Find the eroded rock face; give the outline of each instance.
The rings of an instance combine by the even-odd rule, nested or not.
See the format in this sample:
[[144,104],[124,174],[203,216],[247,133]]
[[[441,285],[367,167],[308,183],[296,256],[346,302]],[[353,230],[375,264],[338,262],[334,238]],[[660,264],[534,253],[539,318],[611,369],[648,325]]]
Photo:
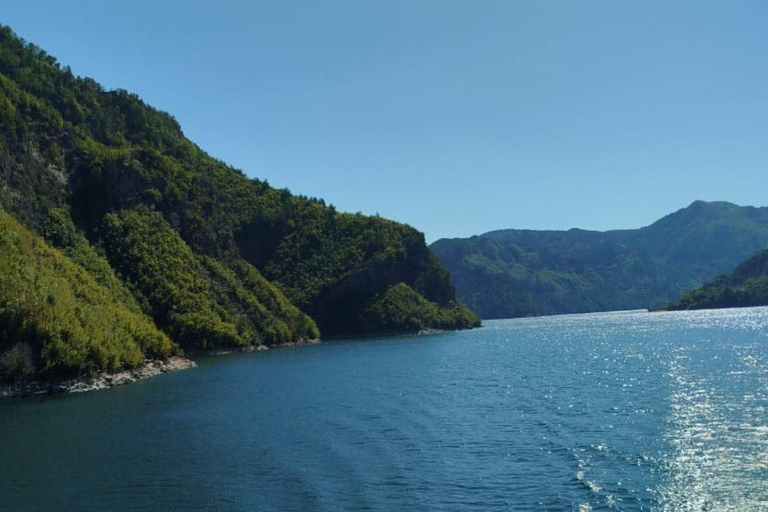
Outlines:
[[165,360],[149,360],[137,368],[113,373],[104,372],[93,376],[57,381],[35,381],[22,384],[0,385],[0,398],[7,398],[31,396],[64,393],[76,393],[100,390],[131,383],[164,373],[192,368],[197,365],[192,360],[182,357],[175,357]]

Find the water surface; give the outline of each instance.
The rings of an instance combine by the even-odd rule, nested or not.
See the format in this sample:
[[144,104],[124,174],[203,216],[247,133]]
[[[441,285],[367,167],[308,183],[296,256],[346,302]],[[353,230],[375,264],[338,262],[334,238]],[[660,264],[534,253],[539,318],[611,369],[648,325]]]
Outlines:
[[121,388],[88,394],[0,402],[0,510],[558,510],[748,511],[768,508],[768,308],[652,314],[633,312],[490,321],[481,330],[437,335],[329,342],[319,346],[204,359],[197,369],[166,375]]

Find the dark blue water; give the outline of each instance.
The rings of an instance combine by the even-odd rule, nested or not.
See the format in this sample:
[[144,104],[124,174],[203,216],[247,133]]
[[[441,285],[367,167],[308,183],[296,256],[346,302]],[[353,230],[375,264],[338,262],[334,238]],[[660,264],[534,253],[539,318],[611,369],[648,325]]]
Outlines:
[[0,403],[0,510],[571,510],[748,511],[768,508],[768,308],[652,314],[638,312],[492,321],[476,331],[373,340],[333,342],[314,347],[205,359],[194,369],[103,392]]

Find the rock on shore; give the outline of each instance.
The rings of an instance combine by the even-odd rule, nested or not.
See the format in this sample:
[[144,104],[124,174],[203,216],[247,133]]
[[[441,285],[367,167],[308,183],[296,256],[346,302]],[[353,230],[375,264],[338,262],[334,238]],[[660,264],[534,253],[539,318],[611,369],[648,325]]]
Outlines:
[[182,357],[173,357],[166,360],[148,360],[138,367],[113,373],[105,372],[86,377],[54,381],[37,381],[21,384],[10,384],[6,385],[0,384],[0,399],[6,398],[65,393],[77,393],[105,389],[134,382],[164,373],[191,368],[197,366],[192,360]]

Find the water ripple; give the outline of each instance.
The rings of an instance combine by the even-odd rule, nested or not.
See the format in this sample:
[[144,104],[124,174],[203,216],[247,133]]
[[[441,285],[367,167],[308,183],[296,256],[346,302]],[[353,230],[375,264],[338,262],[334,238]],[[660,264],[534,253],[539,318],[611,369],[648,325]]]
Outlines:
[[635,312],[492,321],[479,330],[430,336],[335,342],[300,350],[281,350],[204,360],[196,370],[167,375],[108,392],[0,403],[0,510],[59,510],[63,502],[70,509],[141,510],[342,510],[444,511],[505,510],[747,511],[768,510],[768,308],[658,314]]

